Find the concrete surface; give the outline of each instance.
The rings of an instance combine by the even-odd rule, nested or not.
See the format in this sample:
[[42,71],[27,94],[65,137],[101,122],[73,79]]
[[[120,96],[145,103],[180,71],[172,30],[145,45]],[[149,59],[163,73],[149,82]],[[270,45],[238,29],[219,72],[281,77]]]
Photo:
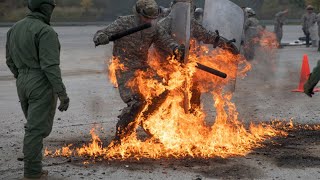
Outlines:
[[[291,137],[274,139],[276,143],[266,142],[266,147],[254,151],[245,157],[236,157],[225,159],[215,158],[211,159],[155,160],[105,161],[84,165],[82,160],[74,158],[69,159],[61,158],[44,158],[45,169],[50,170],[50,179],[199,179],[320,179],[320,144],[318,131],[293,131]],[[99,134],[106,145],[113,138],[115,126],[119,112],[124,106],[115,88],[108,82],[105,71],[105,61],[111,57],[111,45],[95,48],[92,42],[92,35],[101,27],[91,26],[83,26],[81,27],[54,27],[58,33],[62,44],[61,65],[66,86],[71,99],[70,109],[64,113],[57,112],[52,134],[45,141],[45,146],[55,149],[70,143],[81,144],[90,140],[89,130],[93,127],[103,128]],[[319,103],[320,97],[317,93],[314,98],[310,99],[303,94],[289,92],[297,87],[300,75],[300,69],[302,57],[305,53],[309,55],[310,66],[314,67],[320,54],[315,48],[295,47],[287,47],[275,53],[276,61],[276,71],[271,71],[267,67],[271,64],[264,61],[254,65],[253,69],[244,80],[237,80],[237,88],[234,98],[239,111],[240,117],[244,122],[257,121],[268,121],[275,118],[287,120],[293,118],[295,122],[306,124],[319,124]],[[23,163],[16,160],[22,151],[24,117],[20,108],[13,78],[5,64],[5,34],[9,28],[0,28],[0,166],[0,179],[21,179],[23,172]],[[297,26],[285,26],[285,32],[284,41],[294,40],[302,35],[301,28]]]

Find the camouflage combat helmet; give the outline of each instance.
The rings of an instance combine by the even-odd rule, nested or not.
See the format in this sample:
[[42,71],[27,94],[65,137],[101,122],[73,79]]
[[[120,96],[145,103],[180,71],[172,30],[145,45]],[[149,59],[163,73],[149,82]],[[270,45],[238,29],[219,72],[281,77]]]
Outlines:
[[199,16],[204,14],[204,10],[201,8],[196,8],[195,11],[195,15],[198,15]]
[[249,7],[245,8],[245,11],[249,17],[251,16],[255,16],[256,14],[256,12],[251,8],[247,8]]
[[136,3],[135,10],[136,12],[146,18],[153,19],[157,19],[159,17],[160,11],[159,7],[155,0],[138,0]]
[[55,0],[28,0],[28,7],[31,11],[35,11],[35,10],[39,9],[42,4],[49,4],[53,6],[55,6],[56,5]]
[[306,10],[314,10],[313,6],[312,5],[308,5],[306,8]]

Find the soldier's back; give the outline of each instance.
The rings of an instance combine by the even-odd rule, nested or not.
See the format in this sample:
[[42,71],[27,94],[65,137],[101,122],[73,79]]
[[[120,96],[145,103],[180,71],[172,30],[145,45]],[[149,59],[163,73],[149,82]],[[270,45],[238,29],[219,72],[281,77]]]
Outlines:
[[14,62],[18,69],[23,68],[40,68],[38,53],[39,39],[41,35],[45,33],[55,31],[51,27],[40,20],[35,18],[27,17],[20,21],[15,24],[8,32],[8,39],[10,47],[10,54]]

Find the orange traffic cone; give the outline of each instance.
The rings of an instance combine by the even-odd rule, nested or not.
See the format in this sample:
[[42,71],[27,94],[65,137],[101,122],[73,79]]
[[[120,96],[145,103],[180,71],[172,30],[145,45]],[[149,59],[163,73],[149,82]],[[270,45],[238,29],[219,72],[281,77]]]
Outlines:
[[[298,88],[294,90],[291,91],[293,92],[304,92],[304,85],[308,79],[310,74],[310,68],[308,59],[308,55],[305,54],[303,57],[303,60],[301,70],[300,82]],[[320,92],[320,89],[314,89],[314,92]]]

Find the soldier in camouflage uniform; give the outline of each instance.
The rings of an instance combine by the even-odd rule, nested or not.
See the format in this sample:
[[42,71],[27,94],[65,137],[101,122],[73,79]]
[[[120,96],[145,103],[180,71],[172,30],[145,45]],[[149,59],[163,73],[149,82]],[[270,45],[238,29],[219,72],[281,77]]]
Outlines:
[[196,8],[195,13],[194,11],[194,15],[195,19],[199,22],[198,23],[202,24],[203,21],[204,11],[202,8]]
[[[167,53],[172,54],[175,52],[183,52],[181,51],[176,51],[179,47],[166,32],[164,29],[158,26],[152,26],[151,28],[138,32],[115,41],[113,49],[113,56],[119,59],[120,63],[124,64],[126,70],[116,70],[116,76],[119,87],[119,92],[122,99],[128,106],[123,109],[116,127],[117,128],[115,140],[117,144],[121,139],[131,134],[134,130],[134,123],[133,123],[146,104],[144,99],[137,89],[128,87],[127,83],[133,79],[137,70],[147,70],[149,67],[147,62],[148,58],[148,50],[153,43],[161,44],[161,45]],[[124,16],[120,17],[104,29],[100,30],[95,34],[94,39],[95,44],[108,44],[110,36],[117,33],[142,24],[154,21],[156,21],[160,14],[158,4],[153,0],[138,0],[135,7],[133,9],[135,15]]]
[[[313,11],[313,7],[310,5],[306,7],[307,13],[304,14],[302,18],[302,29],[304,33],[306,36],[306,46],[309,47],[310,45],[310,38],[316,38],[313,36],[315,36],[313,30],[314,27],[316,22],[317,22],[317,18],[315,13]],[[315,39],[311,39],[313,40]]]
[[244,27],[245,40],[244,45],[244,55],[248,61],[253,60],[255,55],[255,49],[257,45],[256,42],[256,40],[259,36],[259,21],[256,17],[256,15],[255,11],[250,8],[246,8],[245,11],[247,15],[247,18]]
[[287,8],[286,10],[279,12],[275,15],[275,19],[274,32],[276,34],[277,40],[279,44],[280,49],[282,46],[281,47],[281,42],[283,35],[283,26],[286,21],[288,13],[289,12]]
[[[190,0],[191,3],[191,38],[195,38],[197,41],[201,42],[201,41],[206,44],[212,44],[215,46],[213,47],[220,46],[225,46],[226,48],[226,42],[228,41],[221,37],[220,37],[214,32],[209,31],[202,26],[194,17],[195,7],[192,0]],[[200,99],[201,93],[197,86],[196,82],[194,82],[194,85],[192,89],[191,106],[193,110],[194,109],[200,106]],[[163,27],[170,34],[172,34],[172,26],[173,16],[174,15],[170,14],[165,18],[163,19],[158,22],[159,26]],[[169,55],[162,45],[155,42],[154,46],[156,51],[160,56],[162,58],[161,61],[164,62]],[[175,0],[172,2],[172,6],[176,3],[180,1],[184,2],[189,0]]]
[[310,97],[311,97],[315,94],[314,93],[313,91],[315,87],[320,80],[320,60],[319,60],[316,67],[314,68],[312,73],[310,75],[308,80],[304,85],[304,93],[308,95]]

